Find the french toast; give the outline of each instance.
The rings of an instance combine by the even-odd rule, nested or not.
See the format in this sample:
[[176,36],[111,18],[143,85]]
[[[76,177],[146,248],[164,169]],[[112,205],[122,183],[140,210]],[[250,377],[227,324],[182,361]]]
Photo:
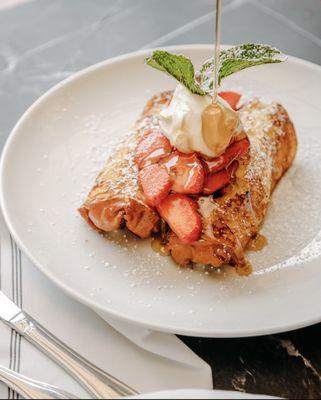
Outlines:
[[138,184],[138,170],[135,160],[135,152],[137,145],[142,137],[151,127],[156,128],[158,124],[154,117],[163,107],[169,103],[171,94],[170,92],[164,92],[159,96],[155,96],[147,105],[142,116],[137,122],[134,127],[119,144],[115,150],[108,158],[103,169],[99,174],[93,187],[87,197],[86,201],[79,209],[80,214],[91,226],[99,231],[107,232],[114,231],[125,226],[132,232],[141,238],[146,238],[159,229],[159,217],[156,211],[152,207],[148,206],[144,200],[144,196]]
[[[277,182],[291,165],[296,153],[297,141],[294,127],[285,109],[278,103],[265,104],[258,99],[247,102],[237,111],[244,128],[245,138],[233,144],[226,150],[235,155],[224,164],[224,157],[213,161],[215,165],[221,165],[215,173],[216,180],[207,182],[208,178],[212,174],[204,174],[199,167],[195,176],[196,166],[202,165],[206,171],[212,166],[211,161],[201,160],[198,156],[178,154],[161,132],[159,122],[159,112],[170,104],[172,92],[167,91],[153,97],[147,104],[142,116],[131,131],[108,159],[104,168],[99,175],[83,206],[79,210],[81,215],[91,226],[100,231],[113,231],[125,227],[143,239],[153,234],[161,236],[174,260],[182,266],[192,262],[219,267],[224,264],[233,264],[239,274],[246,275],[251,272],[245,259],[244,252],[250,240],[256,236],[265,217],[273,190]],[[175,177],[166,179],[165,168],[173,157],[182,160],[187,157],[196,157],[198,165],[193,161],[194,180],[184,193]],[[244,149],[235,153],[234,147],[240,143]],[[160,227],[164,225],[164,219],[167,223],[166,235]],[[175,164],[175,174],[180,164]],[[199,190],[201,181],[204,189]],[[173,213],[170,207],[176,207]]]

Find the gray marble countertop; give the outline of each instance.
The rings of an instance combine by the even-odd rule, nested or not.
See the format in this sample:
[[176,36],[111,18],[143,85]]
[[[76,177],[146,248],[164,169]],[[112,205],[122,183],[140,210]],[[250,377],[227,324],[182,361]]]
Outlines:
[[[210,43],[213,39],[213,0],[35,0],[0,10],[0,144],[1,148],[15,123],[24,110],[49,88],[76,71],[106,58],[143,48],[167,45],[191,43]],[[209,339],[187,338],[183,339],[190,347],[211,364],[214,370],[214,386],[218,389],[238,390],[294,398],[321,398],[321,348],[318,341],[321,336],[321,326],[317,325],[296,332],[251,339]],[[287,53],[321,64],[321,0],[223,0],[222,43],[231,44],[253,41],[272,44]],[[3,0],[7,4],[16,0]]]

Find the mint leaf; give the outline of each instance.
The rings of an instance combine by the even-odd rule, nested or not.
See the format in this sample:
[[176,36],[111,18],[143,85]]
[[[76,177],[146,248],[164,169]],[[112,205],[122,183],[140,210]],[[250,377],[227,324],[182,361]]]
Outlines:
[[[156,50],[150,57],[146,58],[146,63],[150,66],[172,76],[181,83],[194,94],[202,95],[210,94],[213,89],[213,81],[214,59],[212,58],[204,62],[199,72],[195,75],[194,67],[190,59],[182,55],[173,54],[166,51]],[[243,69],[262,64],[282,62],[286,60],[286,56],[282,52],[275,48],[268,45],[256,44],[251,43],[235,46],[225,50],[221,50],[220,57],[219,82],[224,78]]]
[[195,80],[195,74],[194,67],[190,59],[182,55],[172,54],[166,51],[156,50],[151,56],[146,59],[147,65],[166,73],[172,76],[181,83],[194,94],[205,95],[206,93]]
[[[219,82],[224,78],[243,69],[257,65],[271,63],[278,63],[286,60],[286,56],[282,52],[275,48],[268,45],[256,44],[251,43],[249,44],[243,44],[221,51],[220,56]],[[203,64],[197,76],[197,80],[199,81],[202,88],[208,94],[213,88],[213,78],[214,60],[212,57]]]

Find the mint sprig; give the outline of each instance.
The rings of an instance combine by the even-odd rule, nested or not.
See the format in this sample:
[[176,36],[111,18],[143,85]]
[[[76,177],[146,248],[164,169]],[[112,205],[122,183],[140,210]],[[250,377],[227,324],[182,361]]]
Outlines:
[[190,59],[182,55],[178,55],[170,53],[166,51],[155,50],[152,55],[146,59],[146,63],[150,66],[159,70],[167,73],[172,76],[181,83],[194,94],[205,95],[206,93],[201,87],[195,80],[195,74],[194,67]]
[[[286,56],[279,50],[269,45],[256,44],[250,43],[252,44],[244,44],[232,47],[221,51],[220,56],[219,82],[224,78],[243,69],[262,64],[274,63],[278,63],[286,60]],[[198,79],[203,90],[208,94],[213,88],[213,80],[214,58],[212,57],[203,64],[197,76]]]
[[[146,59],[146,63],[150,66],[168,74],[172,76],[181,83],[194,94],[202,95],[210,94],[213,89],[213,79],[214,59],[212,58],[204,62],[199,72],[195,75],[194,67],[190,59],[182,55],[173,54],[166,51],[156,50],[151,56]],[[276,63],[284,61],[286,57],[281,51],[268,45],[256,44],[251,43],[235,46],[221,51],[220,56],[219,82],[224,78],[234,73],[246,68],[261,64]]]

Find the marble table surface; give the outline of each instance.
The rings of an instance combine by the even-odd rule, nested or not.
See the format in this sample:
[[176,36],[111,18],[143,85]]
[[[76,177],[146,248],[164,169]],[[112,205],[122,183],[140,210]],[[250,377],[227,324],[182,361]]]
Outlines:
[[[4,143],[17,119],[28,106],[47,89],[71,74],[91,64],[116,55],[144,48],[164,45],[211,42],[213,35],[213,0],[0,0],[0,149]],[[214,388],[267,394],[291,398],[321,398],[321,324],[297,331],[267,337],[235,339],[215,339],[181,338],[190,347],[213,367]],[[321,0],[223,0],[222,42],[226,44],[253,41],[272,44],[287,53],[321,64]]]

